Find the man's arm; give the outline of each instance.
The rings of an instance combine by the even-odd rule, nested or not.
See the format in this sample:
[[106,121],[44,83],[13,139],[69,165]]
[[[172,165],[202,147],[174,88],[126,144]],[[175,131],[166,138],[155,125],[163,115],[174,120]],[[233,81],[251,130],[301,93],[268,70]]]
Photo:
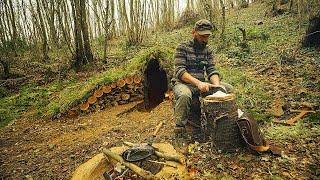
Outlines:
[[213,52],[211,50],[207,50],[209,51],[208,54],[208,62],[207,62],[208,64],[206,68],[206,69],[208,76],[208,77],[210,81],[213,85],[220,85],[220,81],[219,72],[217,71],[213,62]]
[[210,77],[210,82],[214,85],[220,85],[220,80],[219,75],[215,74]]
[[187,83],[189,83],[198,88],[201,92],[205,92],[209,91],[210,87],[214,87],[215,86],[209,83],[203,82],[199,80],[196,78],[195,78],[187,72],[184,72],[182,76],[181,75],[181,80]]

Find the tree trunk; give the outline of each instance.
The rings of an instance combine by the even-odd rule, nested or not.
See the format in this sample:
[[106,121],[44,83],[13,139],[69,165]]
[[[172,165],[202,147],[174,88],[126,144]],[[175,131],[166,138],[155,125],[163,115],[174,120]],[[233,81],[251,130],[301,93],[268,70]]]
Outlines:
[[221,9],[222,13],[222,20],[221,35],[221,39],[224,43],[225,39],[225,26],[226,22],[225,13],[225,5],[223,1],[224,0],[220,0]]
[[33,33],[31,39],[32,37],[33,43],[33,44],[37,44],[39,40],[38,41],[38,37],[40,33],[40,24],[39,24],[37,16],[35,11],[31,0],[29,0],[30,8],[32,19],[31,21],[33,25],[32,28],[33,26]]
[[2,10],[3,5],[0,4],[0,36],[1,44],[4,45],[6,40],[6,31],[4,19],[4,14]]
[[93,57],[90,45],[89,38],[87,21],[86,14],[85,2],[81,0],[72,0],[72,10],[74,21],[74,27],[75,27],[74,31],[75,35],[74,34],[75,49],[75,53],[73,66],[76,70],[80,70],[81,67],[86,64],[93,60]]
[[110,15],[111,13],[111,19],[110,19],[112,23],[111,26],[112,26],[111,28],[112,30],[110,34],[112,33],[111,37],[112,35],[112,37],[117,36],[116,26],[115,17],[114,18],[115,12],[115,7],[114,0],[111,0],[110,5],[111,10]]
[[57,32],[57,28],[55,26],[55,22],[56,16],[55,9],[57,8],[56,6],[56,2],[53,0],[50,1],[50,4],[47,2],[49,1],[45,0],[44,4],[45,3],[46,3],[50,5],[49,6],[46,5],[47,13],[47,20],[50,32],[50,37],[51,41],[55,47],[59,47],[59,40]]
[[5,79],[7,79],[9,77],[10,73],[9,63],[7,61],[0,59],[0,64],[2,64],[4,72],[3,77]]
[[80,69],[86,62],[84,58],[83,59],[84,55],[83,44],[80,26],[79,18],[81,17],[80,12],[80,10],[78,2],[80,0],[73,0],[71,1],[72,5],[72,10],[74,21],[74,36],[75,50],[75,54],[73,67],[77,70],[81,70]]
[[15,17],[15,12],[13,6],[12,0],[8,0],[9,4],[9,6],[11,17],[12,34],[11,38],[13,43],[13,51],[15,56],[17,56],[17,39],[19,38],[17,32],[16,22]]
[[86,5],[85,1],[81,0],[80,1],[80,9],[81,19],[80,21],[82,34],[83,36],[84,45],[84,49],[85,57],[87,62],[91,62],[93,59],[93,55],[91,49],[89,37],[88,28],[87,20],[86,9]]
[[69,32],[66,32],[66,26],[63,22],[62,15],[61,16],[61,11],[62,11],[64,7],[62,7],[66,4],[63,3],[63,0],[61,1],[62,0],[58,1],[57,5],[57,9],[56,11],[59,24],[61,33],[62,33],[62,37],[64,38],[65,42],[65,43],[67,46],[71,54],[74,56],[74,51],[71,46],[71,42]]
[[42,36],[42,42],[43,44],[42,49],[43,55],[43,59],[45,62],[49,59],[48,52],[49,50],[47,37],[46,30],[44,22],[42,13],[41,8],[39,1],[40,0],[36,0],[37,6],[37,10],[38,16],[40,23],[40,29]]

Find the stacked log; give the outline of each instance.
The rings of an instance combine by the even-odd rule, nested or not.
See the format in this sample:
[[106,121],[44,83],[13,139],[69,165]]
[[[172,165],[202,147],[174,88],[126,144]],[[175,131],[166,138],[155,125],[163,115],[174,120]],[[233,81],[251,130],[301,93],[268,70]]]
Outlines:
[[87,99],[87,100],[75,107],[68,111],[68,116],[73,117],[76,115],[88,114],[88,113],[97,111],[105,109],[112,106],[122,105],[127,103],[136,101],[140,101],[144,99],[143,83],[143,78],[137,75],[135,76],[130,76],[123,79],[120,79],[115,82],[109,83],[111,84],[104,85],[93,92]]

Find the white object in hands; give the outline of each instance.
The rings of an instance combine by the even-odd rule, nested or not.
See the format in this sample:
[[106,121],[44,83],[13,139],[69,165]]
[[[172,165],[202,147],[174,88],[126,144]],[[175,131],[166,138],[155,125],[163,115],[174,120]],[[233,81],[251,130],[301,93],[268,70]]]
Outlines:
[[230,95],[228,94],[227,94],[221,91],[218,91],[212,94],[207,96],[207,97],[211,98],[209,97],[224,97]]

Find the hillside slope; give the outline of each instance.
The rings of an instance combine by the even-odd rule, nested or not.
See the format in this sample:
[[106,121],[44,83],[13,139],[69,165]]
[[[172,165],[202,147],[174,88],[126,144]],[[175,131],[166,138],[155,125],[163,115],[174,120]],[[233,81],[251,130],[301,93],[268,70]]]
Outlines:
[[[266,154],[257,156],[244,152],[232,154],[223,154],[211,150],[207,143],[201,144],[197,143],[189,145],[188,163],[191,175],[199,179],[226,178],[246,179],[251,178],[264,179],[294,179],[298,178],[305,179],[319,178],[320,154],[319,104],[320,100],[319,81],[320,52],[316,49],[308,49],[300,48],[299,44],[305,25],[299,33],[297,26],[297,20],[289,14],[273,17],[264,16],[267,8],[265,4],[252,4],[249,8],[227,12],[226,42],[222,44],[218,33],[210,42],[215,52],[215,62],[222,74],[224,80],[235,86],[237,102],[241,109],[248,111],[259,121],[263,124],[262,129],[269,142],[278,145],[286,151],[280,158]],[[70,179],[72,173],[76,167],[101,151],[100,147],[111,147],[121,145],[122,141],[143,142],[150,137],[156,125],[162,120],[166,120],[167,124],[160,131],[156,141],[174,143],[174,135],[172,131],[174,124],[172,119],[173,109],[170,101],[165,101],[150,112],[134,112],[121,114],[136,105],[136,103],[113,107],[75,118],[61,118],[53,121],[41,118],[53,98],[59,97],[60,93],[67,92],[70,87],[78,87],[86,80],[80,79],[67,79],[59,83],[55,82],[45,86],[29,87],[22,90],[19,94],[1,99],[1,109],[4,115],[13,116],[12,112],[19,114],[18,119],[9,125],[0,129],[0,178],[9,179],[20,179],[31,176],[36,179]],[[191,37],[191,25],[165,33],[157,33],[149,38],[140,49],[147,49],[154,46],[173,49],[182,41],[188,41]],[[311,108],[316,111],[313,115],[309,115],[293,127],[272,124],[272,120],[283,120],[295,116],[289,109]],[[92,87],[101,82],[101,73],[92,75],[88,84]],[[243,43],[240,28],[246,29],[247,35],[247,41]],[[75,93],[67,97],[77,97],[78,91],[70,91]]]

